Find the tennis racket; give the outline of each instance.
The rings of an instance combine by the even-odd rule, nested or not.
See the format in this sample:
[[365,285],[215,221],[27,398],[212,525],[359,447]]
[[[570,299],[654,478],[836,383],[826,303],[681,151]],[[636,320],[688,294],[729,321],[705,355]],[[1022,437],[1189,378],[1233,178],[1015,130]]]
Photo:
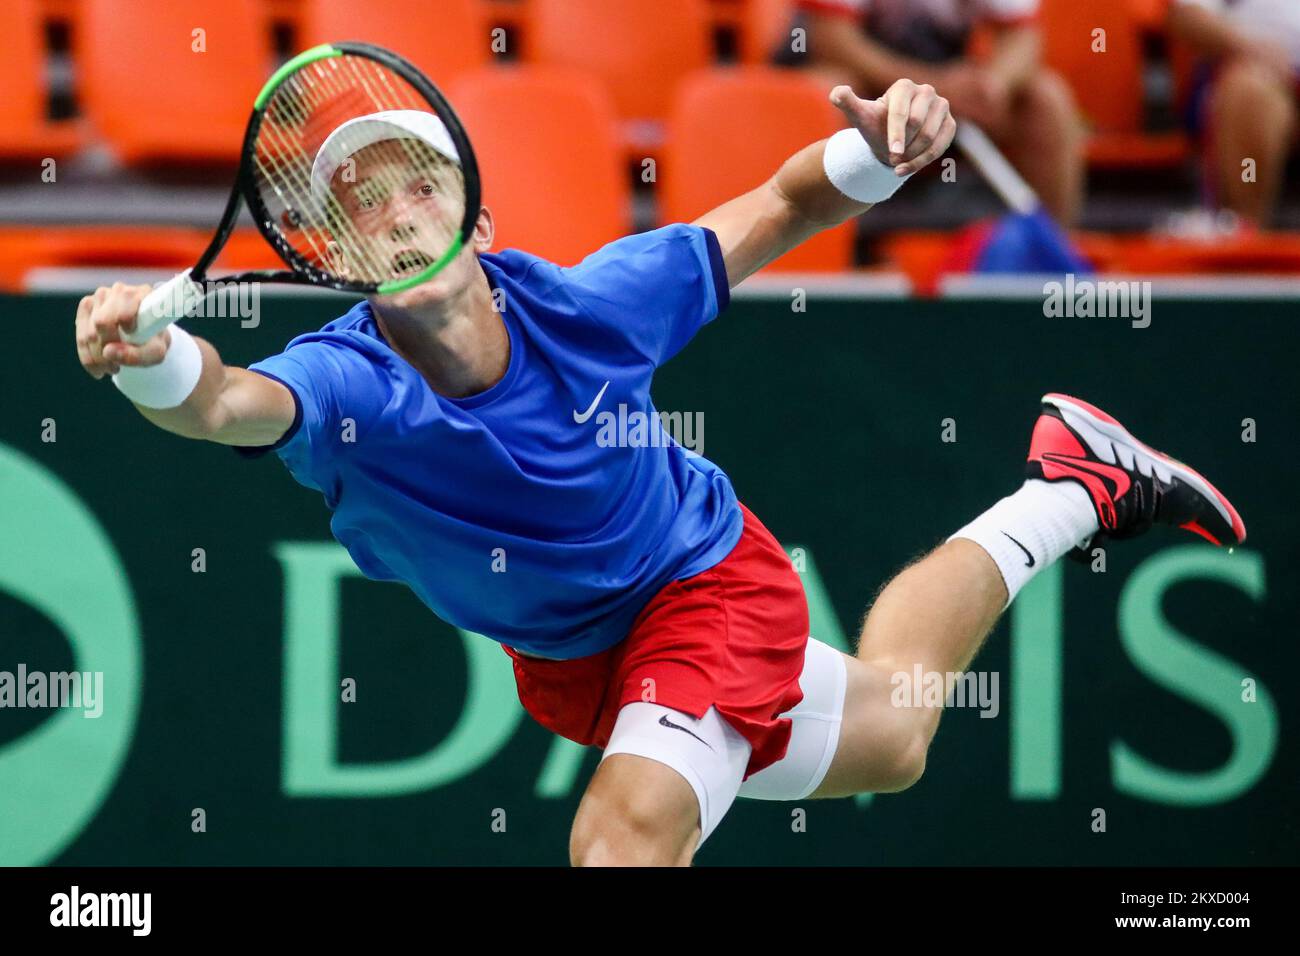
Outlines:
[[426,282],[448,265],[471,238],[480,206],[480,182],[472,147],[457,116],[438,89],[409,62],[385,48],[354,42],[339,42],[311,48],[288,61],[273,74],[257,98],[244,135],[236,181],[211,242],[194,266],[152,290],[139,306],[136,327],[123,338],[138,345],[192,310],[203,299],[209,270],[232,232],[244,203],[256,225],[288,269],[251,271],[221,277],[226,282],[277,282],[316,285],[359,294],[392,294]]

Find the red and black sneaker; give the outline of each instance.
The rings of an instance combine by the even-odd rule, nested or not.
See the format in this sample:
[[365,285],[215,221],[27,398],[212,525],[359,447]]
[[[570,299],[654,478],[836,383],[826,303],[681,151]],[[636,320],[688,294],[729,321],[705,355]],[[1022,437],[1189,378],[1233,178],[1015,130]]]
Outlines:
[[1218,546],[1232,546],[1243,543],[1247,533],[1242,519],[1228,499],[1194,469],[1138,441],[1119,422],[1096,407],[1078,399],[1054,392],[1042,397],[1042,410],[1033,432],[1027,466],[1027,476],[1052,481],[1073,480],[1085,488],[1091,497],[1101,526],[1100,535],[1122,540],[1143,533],[1156,523],[1179,527],[1194,532]]

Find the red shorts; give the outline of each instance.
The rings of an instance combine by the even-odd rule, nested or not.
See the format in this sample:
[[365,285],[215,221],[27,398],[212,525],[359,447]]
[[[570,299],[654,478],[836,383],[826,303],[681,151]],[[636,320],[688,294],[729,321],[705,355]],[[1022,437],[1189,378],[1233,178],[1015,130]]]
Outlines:
[[753,746],[746,777],[783,758],[790,741],[791,720],[780,716],[801,702],[800,678],[809,636],[809,615],[802,584],[782,546],[743,504],[743,534],[729,555],[708,571],[668,584],[649,601],[622,642],[598,654],[572,660],[547,660],[524,656],[510,648],[520,701],[534,720],[553,732],[584,745],[606,747],[620,708],[633,701],[652,701],[699,718],[712,706]]

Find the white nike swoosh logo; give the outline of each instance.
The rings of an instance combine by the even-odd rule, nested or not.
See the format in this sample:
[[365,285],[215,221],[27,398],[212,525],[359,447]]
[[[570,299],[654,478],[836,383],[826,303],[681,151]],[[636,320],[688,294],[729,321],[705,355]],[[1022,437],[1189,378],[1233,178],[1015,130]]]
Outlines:
[[599,404],[610,382],[606,381],[592,403],[584,413],[580,413],[575,409],[573,413],[574,422],[578,424],[583,424],[590,418]]

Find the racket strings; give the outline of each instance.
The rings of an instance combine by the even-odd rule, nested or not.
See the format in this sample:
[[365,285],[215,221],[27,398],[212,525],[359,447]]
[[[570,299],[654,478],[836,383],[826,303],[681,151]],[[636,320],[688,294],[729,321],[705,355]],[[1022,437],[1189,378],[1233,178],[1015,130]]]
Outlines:
[[[454,215],[425,223],[440,251],[448,247],[459,228],[464,210],[464,189],[459,167],[449,159],[442,156],[421,141],[413,139],[386,140],[369,148],[387,162],[390,169],[411,168],[431,180],[439,193],[452,198]],[[429,112],[430,107],[417,92],[403,81],[397,87],[392,81],[395,76],[374,61],[353,57],[343,57],[340,62],[341,68],[347,68],[374,105],[381,109],[422,109]],[[403,185],[401,181],[391,184],[399,190]]]
[[385,139],[375,143],[358,139],[356,126],[340,131],[330,149],[345,157],[341,183],[355,183],[356,152],[366,149],[366,180],[349,191],[355,204],[372,200],[377,208],[417,183],[422,195],[425,186],[433,186],[437,214],[409,215],[399,224],[344,205],[332,187],[321,190],[312,180],[313,161],[323,141],[348,119],[386,110],[413,109],[436,114],[431,105],[402,78],[369,59],[346,55],[309,64],[284,81],[271,98],[254,152],[257,185],[269,212],[278,212],[281,222],[271,224],[303,255],[324,270],[356,282],[379,284],[426,265],[451,248],[464,216],[464,178],[459,166],[424,142],[415,138]]
[[[288,79],[275,98],[277,118],[288,125],[273,124],[268,132],[268,140],[279,148],[270,154],[275,161],[272,167],[263,166],[266,181],[294,220],[302,236],[306,239],[317,262],[328,267],[327,241],[320,231],[328,226],[333,214],[318,209],[311,187],[311,159],[315,157],[306,138],[312,117],[321,115],[326,101],[316,90],[314,79],[327,79],[319,64],[313,64]],[[365,263],[367,258],[362,247],[344,230],[336,238],[352,262]],[[368,263],[370,271],[374,271],[374,263]]]
[[[420,178],[433,180],[434,188],[446,195],[453,195],[459,199],[459,208],[455,209],[453,221],[442,219],[424,223],[426,229],[433,227],[435,244],[440,250],[449,245],[464,212],[463,179],[455,180],[460,174],[459,167],[421,141],[412,139],[386,140],[371,146],[373,153],[380,156],[387,168],[400,171],[407,169],[423,174]],[[347,56],[339,64],[347,69],[366,94],[371,105],[390,109],[427,107],[418,94],[403,81],[396,87],[389,72],[372,61]],[[397,181],[382,182],[383,195],[390,189],[403,189],[399,171]],[[353,147],[346,144],[345,151],[351,155]],[[386,269],[390,264],[381,260],[380,267]],[[455,187],[455,194],[448,192],[449,184]]]
[[[354,229],[349,228],[346,214],[332,193],[320,196],[313,192],[311,181],[311,166],[307,156],[314,156],[314,148],[320,144],[308,142],[301,144],[295,143],[289,152],[290,168],[298,195],[293,198],[307,212],[304,233],[309,239],[317,259],[326,267],[332,265],[327,251],[330,238],[338,244],[351,268],[372,278],[382,274],[382,266]],[[327,113],[316,113],[328,109],[329,100],[314,100],[309,88],[301,98],[303,106],[302,110],[290,109],[301,132],[299,139],[304,138],[314,119]],[[357,146],[345,132],[340,140],[350,151]]]
[[[463,177],[458,166],[447,157],[443,157],[421,141],[409,139],[398,139],[375,145],[377,151],[387,153],[402,150],[402,157],[388,156],[390,160],[402,161],[431,178],[438,193],[460,201],[452,219],[440,219],[434,224],[437,232],[434,237],[440,247],[445,248],[458,230],[464,209],[464,194]],[[420,109],[429,107],[415,91],[403,81],[400,88],[394,87],[392,74],[372,61],[345,56],[343,62],[371,94],[375,102],[402,103],[402,107],[385,108]],[[384,95],[371,91],[371,82],[383,85]],[[368,79],[363,71],[371,73]]]
[[284,224],[290,227],[288,238],[301,236],[309,247],[313,258],[318,263],[327,263],[326,240],[319,231],[320,214],[303,215],[310,192],[310,168],[303,169],[301,139],[291,135],[285,124],[301,127],[307,115],[295,107],[299,99],[305,99],[300,74],[287,79],[286,84],[294,95],[277,96],[259,133],[259,142],[254,157],[260,176],[259,186],[268,187],[275,195],[290,221]]
[[[345,100],[347,91],[340,85],[330,82],[329,73],[319,62],[310,65],[287,79],[273,99],[279,121],[268,128],[268,143],[276,148],[270,151],[271,165],[259,161],[266,182],[291,218],[296,234],[304,238],[317,264],[322,268],[331,269],[331,258],[328,252],[329,235],[336,241],[353,269],[376,277],[383,271],[377,259],[346,225],[347,217],[332,194],[322,197],[329,208],[321,209],[311,186],[311,165],[320,142],[310,143],[309,134],[322,118],[330,119],[328,106]],[[340,125],[348,116],[333,117],[334,125]],[[324,136],[318,133],[314,138],[324,142]],[[345,144],[349,138],[345,132],[342,137]]]

